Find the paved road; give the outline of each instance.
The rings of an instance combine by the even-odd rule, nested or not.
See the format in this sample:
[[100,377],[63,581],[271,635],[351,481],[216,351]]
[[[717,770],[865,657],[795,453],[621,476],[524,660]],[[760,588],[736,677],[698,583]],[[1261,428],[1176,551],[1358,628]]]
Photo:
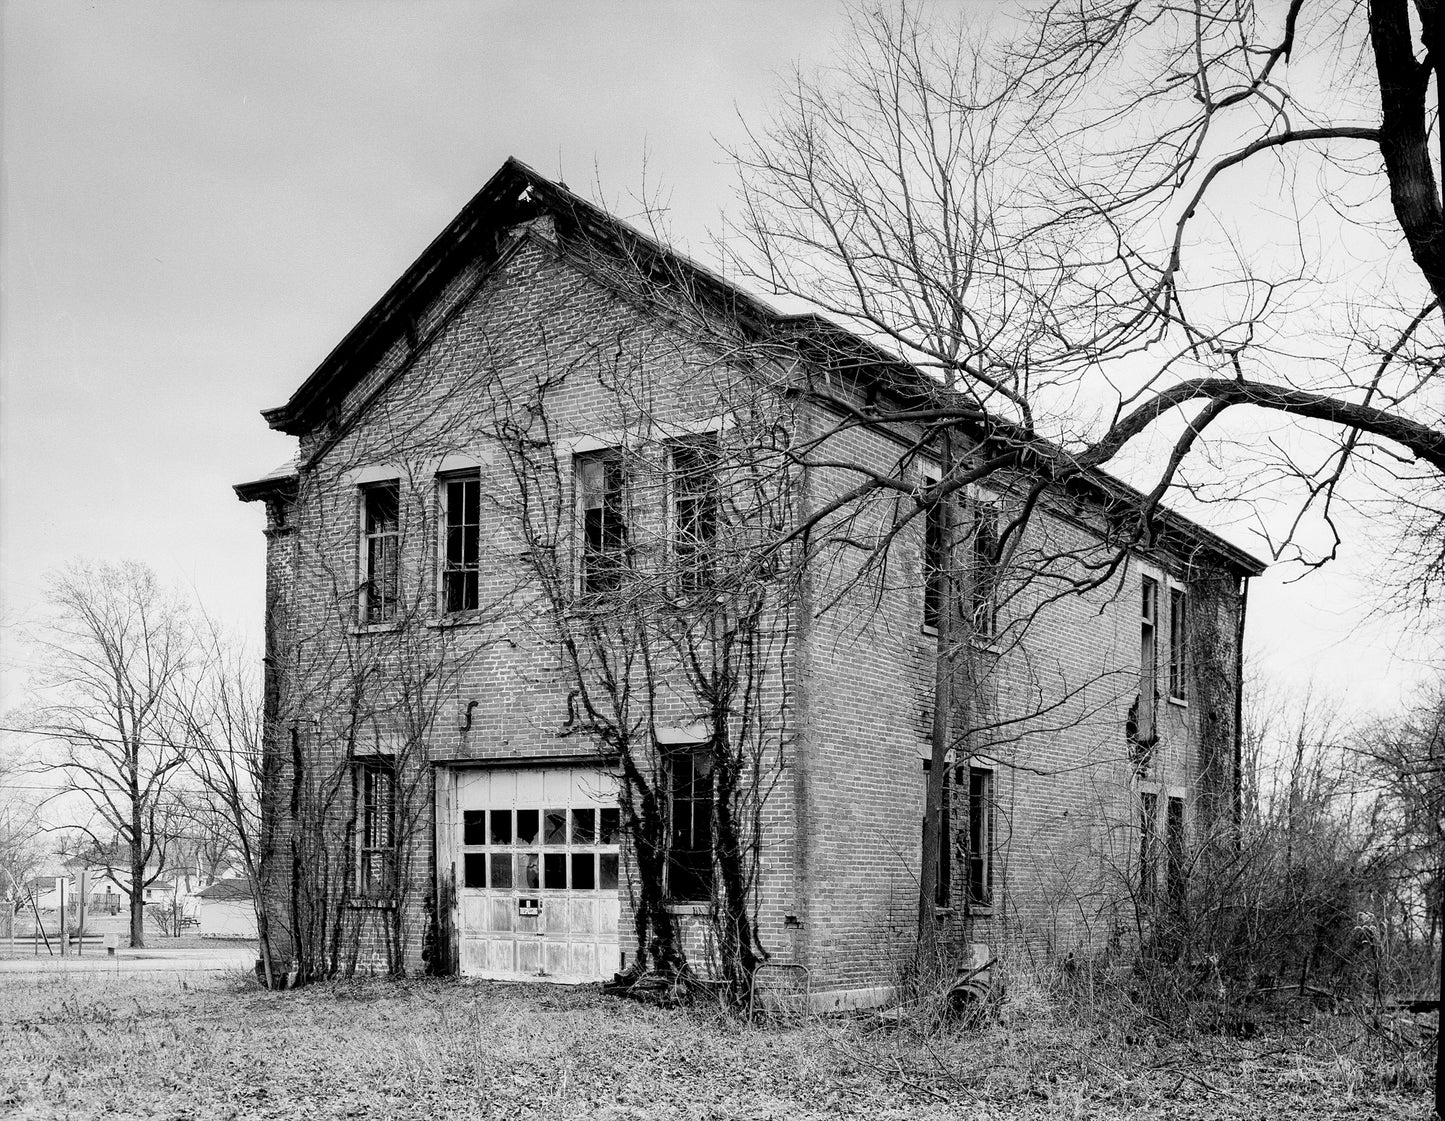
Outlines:
[[[193,972],[251,970],[257,958],[257,948],[253,945],[227,943],[216,947],[136,949],[120,948],[112,957],[101,947],[87,946],[83,954],[64,957],[47,955],[43,948],[39,957],[23,953],[14,958],[0,958],[0,973],[89,972]],[[0,952],[9,948],[0,945]]]

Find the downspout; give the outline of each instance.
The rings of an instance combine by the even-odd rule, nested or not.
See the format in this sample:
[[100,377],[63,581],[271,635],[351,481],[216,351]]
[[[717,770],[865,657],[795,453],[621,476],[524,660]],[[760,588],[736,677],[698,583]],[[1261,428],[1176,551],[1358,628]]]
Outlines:
[[1241,577],[1237,616],[1235,661],[1233,750],[1232,811],[1236,852],[1242,844],[1242,826],[1243,696],[1244,642],[1249,584],[1249,575]]

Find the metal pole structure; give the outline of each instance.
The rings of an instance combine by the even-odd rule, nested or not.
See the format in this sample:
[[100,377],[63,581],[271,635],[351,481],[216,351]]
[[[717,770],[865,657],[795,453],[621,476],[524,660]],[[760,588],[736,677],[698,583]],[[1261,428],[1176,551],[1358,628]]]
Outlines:
[[77,942],[77,954],[83,954],[85,932],[87,903],[89,894],[88,870],[82,870],[79,874],[79,886],[80,890],[78,903]]
[[61,956],[66,957],[70,952],[68,932],[66,922],[66,914],[68,901],[66,889],[68,881],[66,877],[61,877],[57,879],[58,913],[58,933]]

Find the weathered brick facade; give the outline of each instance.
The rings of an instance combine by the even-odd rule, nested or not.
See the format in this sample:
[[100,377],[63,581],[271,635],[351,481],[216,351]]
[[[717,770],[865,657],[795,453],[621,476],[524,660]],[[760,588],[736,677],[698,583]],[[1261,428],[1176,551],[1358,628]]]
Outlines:
[[[510,162],[270,423],[299,437],[296,467],[236,489],[268,504],[268,868],[275,913],[317,916],[318,928],[284,932],[293,957],[301,940],[342,947],[334,967],[451,971],[457,967],[462,813],[451,792],[469,768],[568,761],[611,767],[617,748],[587,735],[567,641],[581,636],[586,673],[614,672],[630,634],[651,654],[621,676],[648,682],[645,734],[660,745],[709,737],[717,725],[675,641],[684,615],[651,610],[606,625],[564,603],[578,588],[577,456],[614,448],[627,457],[629,563],[641,573],[663,564],[675,530],[667,449],[697,433],[712,433],[750,497],[734,501],[719,551],[766,575],[745,588],[752,628],[746,710],[753,723],[735,732],[750,753],[758,825],[753,917],[770,984],[804,984],[838,1002],[876,998],[913,937],[936,637],[923,623],[923,517],[903,526],[871,567],[846,547],[818,549],[801,568],[776,562],[799,552],[788,533],[859,480],[847,467],[808,465],[807,458],[924,480],[929,461],[903,451],[919,434],[846,423],[806,391],[817,362],[787,346],[787,323],[684,263],[660,274],[654,246],[522,167]],[[1169,534],[1083,594],[1057,594],[1085,558],[1107,555],[1110,485],[1097,480],[1081,497],[1049,499],[999,580],[997,634],[968,648],[954,758],[992,772],[995,842],[990,905],[967,902],[968,797],[955,790],[949,832],[955,884],[938,918],[947,939],[1068,951],[1116,935],[1119,901],[1138,880],[1140,792],[1185,800],[1192,840],[1229,817],[1240,580],[1258,564],[1175,517]],[[1212,675],[1207,700],[1160,701],[1157,742],[1145,753],[1124,734],[1140,684],[1140,595],[1145,575],[1161,588],[1160,665],[1169,655],[1169,588],[1185,590],[1212,643],[1190,654],[1190,675]],[[444,612],[442,485],[463,476],[480,480],[478,590],[467,608]],[[380,484],[396,493],[395,597],[391,617],[368,619],[368,491]],[[395,768],[396,883],[365,885],[366,766]],[[880,535],[918,503],[891,497],[848,510],[850,536]],[[689,959],[705,963],[714,931],[702,906],[677,907]],[[632,863],[623,844],[619,962],[631,959]],[[990,483],[1005,518],[1017,480]],[[842,513],[819,523],[816,541],[840,535]],[[829,392],[859,393],[857,378]]]

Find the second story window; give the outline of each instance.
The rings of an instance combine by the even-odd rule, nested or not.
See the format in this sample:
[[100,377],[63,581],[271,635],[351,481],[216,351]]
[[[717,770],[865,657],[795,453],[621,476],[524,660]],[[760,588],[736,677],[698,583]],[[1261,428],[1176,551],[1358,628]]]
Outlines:
[[444,612],[451,613],[475,610],[479,607],[480,479],[477,474],[444,479],[442,483],[444,530],[442,580],[442,607]]
[[[945,531],[945,511],[941,500],[928,507],[925,512],[924,548],[923,553],[923,626],[937,628],[945,590],[943,586],[944,562],[946,552]],[[937,486],[937,480],[929,479],[929,486]]]
[[626,477],[621,452],[613,450],[576,456],[575,465],[581,539],[579,590],[583,595],[597,596],[618,590],[630,565],[629,536],[627,513]]
[[396,619],[399,602],[399,492],[396,482],[368,485],[362,492],[363,516],[363,533],[362,554],[363,566],[361,618],[366,625],[392,622]]
[[1135,715],[1135,737],[1141,744],[1152,745],[1155,739],[1157,692],[1157,637],[1158,581],[1149,577],[1143,577],[1141,583],[1140,652],[1139,693]]
[[1171,587],[1169,595],[1170,636],[1168,674],[1169,697],[1182,701],[1187,699],[1186,659],[1187,655],[1187,603],[1185,590]]
[[998,615],[998,563],[996,557],[999,546],[999,521],[997,507],[991,503],[981,502],[975,508],[973,543],[973,560],[972,617],[975,636],[987,639],[996,638]]
[[719,505],[717,487],[717,441],[714,435],[674,443],[670,450],[671,521],[673,559],[676,565],[676,591],[683,595],[698,593],[711,587],[714,574],[712,554],[719,520]]

